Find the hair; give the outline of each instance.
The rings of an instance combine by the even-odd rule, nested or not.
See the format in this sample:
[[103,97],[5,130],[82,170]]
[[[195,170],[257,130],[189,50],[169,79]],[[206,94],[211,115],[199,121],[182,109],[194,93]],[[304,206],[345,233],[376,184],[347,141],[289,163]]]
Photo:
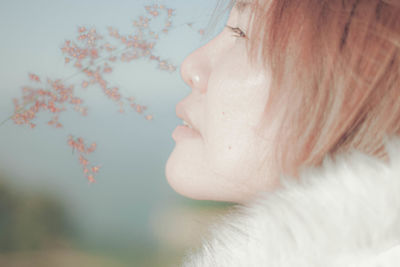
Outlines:
[[279,133],[275,138],[275,163],[282,173],[297,175],[303,166],[319,166],[327,154],[333,157],[339,153],[355,149],[386,160],[385,142],[387,138],[400,134],[400,0],[251,0],[252,17],[249,21],[249,30],[248,51],[252,62],[259,61],[271,72],[271,87],[269,98],[264,110],[265,114],[261,129],[269,126],[274,120],[279,119]]

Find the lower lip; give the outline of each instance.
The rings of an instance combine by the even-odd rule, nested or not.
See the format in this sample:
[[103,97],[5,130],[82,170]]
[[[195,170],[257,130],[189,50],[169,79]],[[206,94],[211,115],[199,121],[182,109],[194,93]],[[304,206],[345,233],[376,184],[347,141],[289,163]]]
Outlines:
[[190,128],[186,126],[180,125],[176,127],[172,134],[172,138],[176,141],[189,138],[198,138],[201,136],[200,133],[191,128]]

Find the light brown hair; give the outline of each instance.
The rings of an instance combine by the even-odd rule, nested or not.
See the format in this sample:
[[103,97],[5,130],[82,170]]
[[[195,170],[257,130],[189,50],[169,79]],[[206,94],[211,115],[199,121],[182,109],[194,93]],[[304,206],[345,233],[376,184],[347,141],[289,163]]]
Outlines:
[[263,127],[268,127],[276,117],[280,119],[280,130],[275,141],[277,145],[275,153],[276,163],[284,173],[296,175],[302,166],[315,166],[321,164],[325,156],[356,149],[383,159],[387,159],[384,143],[389,136],[400,135],[400,0],[251,0],[252,14],[248,45],[249,53],[253,60],[261,60],[272,75],[271,92],[266,106]]

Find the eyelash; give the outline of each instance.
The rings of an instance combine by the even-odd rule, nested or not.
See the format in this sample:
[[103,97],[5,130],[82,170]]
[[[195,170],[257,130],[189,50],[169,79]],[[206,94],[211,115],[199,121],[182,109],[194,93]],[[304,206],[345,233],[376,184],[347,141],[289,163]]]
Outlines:
[[234,35],[235,37],[246,38],[247,38],[247,36],[245,32],[238,27],[234,27],[227,25],[225,26],[228,28],[236,34],[238,35]]

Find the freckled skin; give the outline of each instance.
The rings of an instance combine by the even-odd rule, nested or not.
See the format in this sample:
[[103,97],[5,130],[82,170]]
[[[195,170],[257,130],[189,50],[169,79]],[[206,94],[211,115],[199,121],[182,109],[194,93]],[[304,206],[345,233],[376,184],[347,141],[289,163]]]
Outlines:
[[275,145],[270,141],[276,133],[276,128],[271,125],[259,134],[256,129],[265,118],[264,110],[268,97],[270,78],[270,72],[257,65],[250,64],[246,51],[246,38],[237,37],[238,27],[246,29],[247,25],[247,14],[240,16],[235,8],[231,12],[227,25],[234,25],[231,28],[227,27],[211,41],[188,56],[182,64],[181,69],[182,78],[191,87],[191,93],[179,103],[186,111],[193,124],[200,132],[202,138],[188,138],[177,141],[166,165],[165,172],[169,183],[178,193],[192,198],[236,202],[244,202],[248,200],[261,190],[268,190],[276,186],[277,171],[264,159],[270,156],[270,152]]

